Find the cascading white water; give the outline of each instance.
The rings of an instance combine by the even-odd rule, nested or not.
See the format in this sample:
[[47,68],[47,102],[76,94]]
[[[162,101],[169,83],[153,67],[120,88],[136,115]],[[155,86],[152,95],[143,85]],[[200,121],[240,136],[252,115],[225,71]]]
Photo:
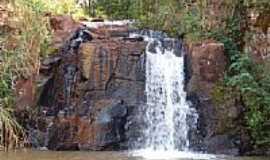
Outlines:
[[[136,137],[131,139],[130,149],[136,149],[130,152],[131,156],[140,157],[147,159],[197,159],[204,160],[215,159],[217,156],[205,154],[194,153],[189,150],[190,146],[189,137],[188,135],[191,128],[195,127],[197,122],[198,116],[195,109],[191,108],[186,99],[186,94],[184,90],[184,79],[185,75],[184,70],[184,50],[175,43],[180,43],[182,42],[167,37],[167,35],[162,32],[150,31],[142,31],[138,33],[133,33],[129,36],[132,38],[137,37],[143,37],[146,42],[147,40],[146,55],[146,87],[145,85],[146,102],[146,106],[137,106],[138,110],[127,126],[135,124],[133,131],[138,131],[132,136]],[[101,26],[127,26],[133,23],[131,21],[118,21],[114,22],[97,22],[83,23],[90,28],[97,28]],[[183,44],[177,44],[181,46]]]
[[[186,94],[184,91],[184,61],[183,57],[175,57],[173,48],[172,50],[163,49],[159,41],[158,44],[155,48],[157,53],[152,53],[147,47],[146,54],[146,91],[147,101],[146,118],[148,123],[148,127],[145,132],[146,140],[146,146],[148,149],[155,150],[171,151],[177,149],[176,141],[181,141],[181,150],[187,150],[189,145],[188,135],[188,131],[189,127],[187,123],[187,114],[189,114],[190,110],[189,106],[186,100]],[[153,41],[149,42],[148,46],[155,42]],[[181,138],[176,140],[175,137]]]
[[186,99],[186,93],[184,90],[184,60],[183,53],[176,53],[179,52],[183,52],[182,47],[175,47],[181,42],[166,37],[160,32],[149,31],[147,35],[143,34],[144,38],[147,42],[146,53],[146,84],[145,89],[146,99],[146,106],[143,118],[146,124],[146,127],[143,132],[144,142],[141,149],[149,151],[167,152],[182,151],[189,151],[189,140],[188,135],[189,129],[195,125],[197,120],[197,115],[195,110],[191,108]]
[[198,116],[196,110],[190,107],[190,105],[186,99],[186,93],[184,89],[184,79],[185,75],[184,70],[184,51],[181,42],[175,39],[168,38],[164,33],[152,31],[144,31],[137,34],[132,34],[131,37],[143,36],[145,41],[147,41],[146,54],[146,83],[145,88],[146,100],[146,104],[137,116],[140,116],[141,120],[144,124],[142,135],[137,141],[135,145],[138,150],[132,152],[132,156],[144,157],[146,159],[180,159],[178,158],[197,159],[204,160],[215,159],[214,155],[194,153],[190,150],[189,133],[190,129],[195,127],[197,122]]
[[[184,60],[183,56],[179,57],[175,57],[173,48],[170,50],[164,49],[159,41],[158,42],[159,44],[155,47],[156,53],[152,53],[147,46],[146,55],[146,78],[147,114],[146,113],[147,122],[149,123],[145,133],[146,139],[146,147],[152,150],[171,151],[179,149],[184,151],[188,150],[189,144],[188,136],[189,126],[187,122],[187,115],[191,113],[191,110],[186,100],[186,94],[184,90]],[[155,40],[150,40],[148,45],[149,47]]]

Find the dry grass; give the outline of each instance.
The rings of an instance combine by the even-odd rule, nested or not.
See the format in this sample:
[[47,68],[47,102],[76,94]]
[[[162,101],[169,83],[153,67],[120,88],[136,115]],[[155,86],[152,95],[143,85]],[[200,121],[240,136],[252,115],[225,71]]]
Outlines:
[[75,0],[1,0],[0,2],[0,89],[0,149],[3,145],[6,149],[12,147],[17,147],[20,143],[24,134],[23,135],[23,130],[16,121],[13,115],[15,108],[16,110],[15,97],[14,95],[15,91],[14,86],[19,79],[28,79],[30,78],[34,80],[39,75],[40,63],[41,58],[48,56],[54,50],[50,49],[51,35],[49,25],[49,17],[44,16],[48,13],[61,14],[80,15],[82,10],[75,6]]
[[11,1],[3,1],[0,5],[5,5],[9,16],[4,26],[8,26],[6,31],[1,33],[0,42],[1,49],[0,50],[0,126],[0,146],[4,146],[6,149],[16,147],[18,147],[23,140],[24,135],[22,127],[17,122],[13,115],[13,112],[16,108],[14,92],[14,87],[18,79],[23,79],[34,78],[39,74],[40,62],[41,57],[44,57],[48,55],[48,50],[50,43],[50,32],[48,22],[48,17],[46,17],[37,9],[42,6],[33,6],[27,4],[28,0],[15,0]]
[[9,111],[8,110],[1,107],[0,108],[0,144],[7,150],[11,148],[16,148],[20,146],[20,144],[22,144],[24,136],[24,133],[22,128],[21,127],[11,115]]

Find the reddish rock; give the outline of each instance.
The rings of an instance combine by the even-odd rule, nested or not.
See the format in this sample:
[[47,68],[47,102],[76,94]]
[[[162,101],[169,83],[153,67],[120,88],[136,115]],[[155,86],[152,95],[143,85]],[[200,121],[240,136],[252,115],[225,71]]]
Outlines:
[[81,63],[82,73],[84,77],[84,78],[89,79],[90,77],[91,68],[92,64],[92,59],[94,56],[96,48],[96,46],[90,43],[84,43],[86,44],[82,44],[80,48],[79,54],[81,54],[81,58],[80,59]]
[[36,99],[35,94],[36,88],[35,83],[33,79],[23,80],[24,79],[17,81],[16,85],[15,86],[16,107],[17,112],[18,111],[25,110],[29,107],[33,107],[35,105]]
[[244,129],[240,127],[242,122],[240,118],[243,111],[243,106],[235,99],[228,99],[220,104],[216,104],[213,98],[213,93],[217,86],[223,79],[225,70],[227,63],[223,44],[213,41],[206,41],[202,43],[192,46],[189,53],[187,55],[188,73],[187,77],[189,77],[187,84],[188,99],[191,100],[199,115],[198,125],[199,133],[193,133],[191,137],[193,137],[192,145],[198,147],[198,151],[204,149],[210,153],[239,155],[245,146],[246,138],[244,134],[242,134]]
[[136,81],[137,78],[135,73],[137,64],[132,62],[137,62],[143,52],[143,48],[145,47],[145,42],[135,42],[121,41],[118,39],[105,39],[103,40],[94,40],[88,43],[82,44],[80,51],[82,58],[80,58],[81,62],[81,66],[84,76],[88,79],[90,78],[91,80],[89,84],[90,89],[101,90],[105,90],[110,80],[113,76],[120,79],[122,78],[127,80],[132,80]]
[[60,48],[76,30],[82,26],[81,24],[73,20],[72,17],[63,15],[58,15],[60,16],[51,16],[50,19],[50,24],[53,31],[53,39],[52,43],[56,49]]
[[192,76],[189,84],[191,85],[192,90],[197,90],[198,92],[202,91],[206,91],[207,95],[210,96],[210,93],[213,88],[213,87],[217,82],[223,78],[227,61],[226,57],[224,53],[224,45],[221,43],[216,42],[212,41],[206,41],[206,42],[192,46],[189,52],[190,55],[188,55],[191,62],[190,62],[192,66]]
[[[42,135],[48,135],[48,148],[54,150],[72,150],[76,149],[105,150],[113,150],[126,148],[127,144],[127,139],[125,135],[125,125],[127,122],[128,111],[130,107],[141,103],[144,99],[144,58],[145,42],[124,40],[122,37],[110,35],[111,29],[101,28],[95,30],[91,29],[85,29],[77,30],[65,44],[60,55],[61,59],[56,61],[57,64],[53,66],[50,59],[43,63],[49,66],[53,78],[47,82],[44,88],[39,101],[44,118],[54,117],[55,121],[46,123],[47,132]],[[85,39],[82,37],[77,37],[81,31],[88,32],[91,34],[92,39]],[[119,30],[119,35],[126,30]],[[57,29],[62,28],[57,25]],[[79,40],[80,42],[74,46]]]

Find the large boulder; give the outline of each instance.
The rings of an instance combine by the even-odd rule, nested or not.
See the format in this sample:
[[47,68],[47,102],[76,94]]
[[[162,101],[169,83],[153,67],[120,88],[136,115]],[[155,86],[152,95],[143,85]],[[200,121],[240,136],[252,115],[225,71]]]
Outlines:
[[227,60],[224,51],[224,47],[222,43],[215,42],[215,41],[208,40],[199,44],[193,45],[186,56],[187,69],[187,87],[188,99],[192,101],[193,105],[197,110],[199,116],[198,123],[198,132],[192,132],[191,138],[195,150],[204,150],[211,153],[240,155],[244,148],[245,148],[247,139],[242,126],[243,108],[238,99],[229,99],[221,103],[217,104],[214,99],[214,92],[223,79],[227,63]]

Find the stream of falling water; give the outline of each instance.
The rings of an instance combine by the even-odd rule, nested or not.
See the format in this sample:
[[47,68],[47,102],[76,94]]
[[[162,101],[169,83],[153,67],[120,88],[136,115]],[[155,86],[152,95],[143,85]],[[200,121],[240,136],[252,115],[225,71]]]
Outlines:
[[[182,47],[181,41],[167,37],[167,35],[162,32],[147,30],[146,30],[130,34],[130,38],[139,37],[143,37],[147,44],[145,52],[146,54],[146,83],[145,87],[146,103],[145,107],[141,110],[144,112],[137,115],[142,123],[145,123],[145,128],[143,128],[141,137],[139,137],[134,146],[137,150],[132,152],[130,156],[143,157],[147,159],[208,159],[214,159],[217,157],[213,155],[193,153],[190,149],[189,133],[190,129],[196,126],[198,116],[195,109],[191,108],[186,98],[186,93],[184,89],[184,81],[185,77],[184,68],[184,51]],[[115,23],[110,22],[90,25],[91,24],[86,24],[87,26],[96,27],[108,24],[125,25],[129,24],[127,20],[123,22]]]
[[146,122],[146,127],[143,131],[143,140],[138,143],[143,143],[142,146],[134,155],[141,156],[152,159],[182,158],[196,158],[205,159],[214,158],[209,155],[199,154],[194,155],[190,150],[189,133],[190,129],[196,126],[198,116],[195,109],[191,108],[190,105],[186,99],[186,93],[184,90],[184,81],[185,77],[184,68],[184,51],[181,42],[178,40],[169,38],[161,32],[148,31],[132,35],[133,38],[139,35],[144,37],[145,41],[147,41],[146,54],[146,84],[145,89],[146,99],[146,106],[144,116],[140,117]]
[[189,129],[195,125],[197,120],[197,115],[194,109],[191,109],[186,99],[186,93],[184,90],[184,59],[182,46],[178,40],[169,38],[159,32],[149,31],[147,35],[143,35],[148,43],[146,49],[146,84],[145,88],[146,98],[146,116],[141,118],[146,119],[147,126],[144,131],[145,141],[144,149],[154,151],[189,151],[189,140],[188,135]]
[[[173,49],[169,50],[163,48],[160,41],[150,41],[147,47],[146,54],[146,90],[145,90],[147,98],[147,114],[146,118],[148,123],[149,123],[145,133],[146,135],[146,147],[151,150],[168,151],[172,151],[178,148],[185,151],[188,150],[189,145],[188,134],[189,126],[187,123],[187,116],[190,112],[189,106],[186,100],[186,95],[184,91],[184,77],[183,68],[184,64],[183,57],[175,57]],[[152,43],[157,43],[154,53],[148,48]]]

